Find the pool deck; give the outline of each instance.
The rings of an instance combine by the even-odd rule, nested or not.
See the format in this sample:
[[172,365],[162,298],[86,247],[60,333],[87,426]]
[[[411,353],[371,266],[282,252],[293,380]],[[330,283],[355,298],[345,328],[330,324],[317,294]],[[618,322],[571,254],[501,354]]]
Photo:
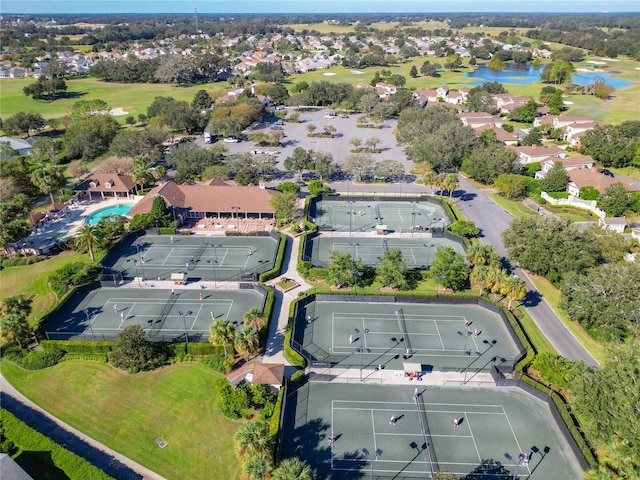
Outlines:
[[68,211],[64,217],[46,222],[26,239],[26,248],[32,248],[37,251],[38,250],[53,245],[57,239],[64,237],[73,236],[84,223],[87,217],[99,210],[106,208],[123,204],[135,204],[140,199],[136,197],[127,199],[110,199],[102,200],[82,201],[76,206],[72,206],[68,207]]

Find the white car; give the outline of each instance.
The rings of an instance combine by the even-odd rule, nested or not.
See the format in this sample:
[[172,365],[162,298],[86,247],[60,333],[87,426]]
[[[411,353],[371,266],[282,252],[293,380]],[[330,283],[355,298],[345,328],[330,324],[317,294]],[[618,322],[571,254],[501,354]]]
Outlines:
[[334,119],[335,117],[335,115],[333,114],[328,114],[324,115],[324,118],[330,119]]
[[238,143],[239,141],[238,139],[230,137],[223,139],[223,142],[228,143]]

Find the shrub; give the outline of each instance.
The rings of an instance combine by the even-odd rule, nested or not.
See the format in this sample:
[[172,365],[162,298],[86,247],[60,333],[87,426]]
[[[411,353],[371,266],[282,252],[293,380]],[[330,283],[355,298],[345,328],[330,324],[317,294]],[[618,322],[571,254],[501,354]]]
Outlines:
[[15,266],[20,266],[33,264],[47,259],[50,257],[38,256],[32,256],[30,257],[17,257],[5,259],[2,262],[2,267],[5,268]]
[[293,182],[289,181],[288,181],[281,183],[275,187],[275,189],[281,192],[290,193],[296,193],[296,194],[300,191],[300,187]]
[[300,370],[297,370],[291,375],[290,380],[292,383],[296,383],[303,380],[305,376],[305,371],[302,369],[298,369]]
[[225,372],[224,364],[225,356],[217,354],[213,354],[201,358],[199,362],[207,367],[219,372]]
[[548,352],[543,352],[536,356],[531,366],[538,371],[543,380],[556,386],[563,388],[571,388],[572,381],[581,375],[587,367],[582,363],[577,363],[555,354]]
[[110,352],[113,342],[81,341],[65,341],[43,340],[39,344],[46,350],[52,348],[57,348],[68,354],[106,354]]
[[45,350],[32,350],[22,357],[22,361],[19,363],[25,368],[31,370],[38,370],[50,367],[56,365],[61,360],[64,355],[63,351],[57,348],[52,348]]
[[247,414],[249,405],[246,391],[242,389],[233,387],[225,377],[220,377],[214,381],[214,386],[218,395],[218,403],[222,412],[226,417],[236,419]]
[[5,434],[7,438],[14,442],[16,446],[24,450],[31,451],[50,452],[51,463],[57,467],[65,473],[67,478],[89,480],[114,480],[110,476],[84,459],[73,453],[44,435],[30,427],[6,410],[0,408],[0,416]]
[[89,262],[73,262],[65,265],[52,273],[49,277],[49,285],[56,294],[60,296],[64,295],[70,287],[84,285],[96,281],[99,274],[103,268],[98,264]]

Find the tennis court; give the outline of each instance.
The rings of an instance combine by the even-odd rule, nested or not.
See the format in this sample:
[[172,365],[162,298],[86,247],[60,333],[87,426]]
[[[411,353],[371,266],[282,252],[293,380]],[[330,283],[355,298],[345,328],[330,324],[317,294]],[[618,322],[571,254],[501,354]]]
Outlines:
[[278,245],[278,241],[270,236],[209,237],[193,236],[145,235],[135,238],[128,239],[111,251],[103,263],[108,268],[115,271],[121,271],[124,278],[140,277],[144,279],[159,280],[169,279],[173,273],[186,273],[189,278],[212,281],[238,281],[245,277],[256,276],[274,267]]
[[375,478],[380,479],[401,479],[432,478],[432,472],[445,471],[475,479],[519,479],[546,480],[551,478],[582,479],[580,464],[553,419],[547,404],[517,388],[417,386],[379,385],[309,382],[289,394],[286,399],[281,451],[283,458],[297,456],[318,470],[318,479],[336,478],[347,479]]
[[400,249],[408,269],[427,269],[434,259],[438,249],[449,247],[464,256],[465,252],[461,244],[446,238],[407,238],[353,237],[331,237],[323,234],[307,240],[305,244],[305,256],[314,266],[325,267],[329,264],[329,251],[335,251],[348,254],[353,257],[361,259],[363,265],[369,267],[379,266],[379,259],[383,257],[385,252],[395,249]]
[[311,204],[309,210],[310,220],[322,230],[361,232],[369,232],[374,231],[377,225],[385,225],[388,231],[401,232],[441,230],[451,223],[441,206],[424,200],[405,201],[401,200],[394,201],[378,200],[353,200],[323,199]]
[[252,306],[263,310],[264,296],[254,289],[240,290],[186,289],[157,289],[99,288],[72,297],[42,326],[51,340],[71,339],[78,340],[114,340],[125,327],[136,324],[143,328],[148,339],[158,341],[181,341],[208,342],[209,328],[214,319],[225,317],[237,327],[242,325],[244,315]]
[[323,296],[321,301],[317,300],[300,307],[296,316],[293,334],[294,346],[312,362],[327,363],[339,367],[354,367],[361,366],[365,369],[372,369],[380,365],[393,370],[404,370],[402,362],[420,363],[423,371],[440,370],[466,372],[471,379],[476,371],[487,371],[494,365],[511,365],[521,356],[520,351],[503,320],[497,313],[475,304],[401,303],[384,303],[384,297],[377,297],[381,301],[363,302],[345,302],[339,297]]

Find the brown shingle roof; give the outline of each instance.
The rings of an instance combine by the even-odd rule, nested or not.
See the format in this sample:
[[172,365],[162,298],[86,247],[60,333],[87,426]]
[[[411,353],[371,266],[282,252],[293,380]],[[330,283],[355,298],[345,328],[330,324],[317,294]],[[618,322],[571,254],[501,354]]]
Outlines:
[[256,363],[252,383],[255,384],[278,385],[282,385],[284,373],[284,364],[278,364]]
[[[593,169],[574,169],[567,172],[571,181],[579,188],[590,186],[596,188],[600,193],[604,194],[606,188],[615,183],[620,181],[598,172]],[[626,184],[624,188],[627,188]]]
[[[135,188],[135,184],[131,175],[121,175],[114,173],[96,173],[73,189],[77,191],[108,192],[128,192]],[[95,185],[95,187],[91,186],[92,181]],[[107,187],[107,183],[112,186]]]

